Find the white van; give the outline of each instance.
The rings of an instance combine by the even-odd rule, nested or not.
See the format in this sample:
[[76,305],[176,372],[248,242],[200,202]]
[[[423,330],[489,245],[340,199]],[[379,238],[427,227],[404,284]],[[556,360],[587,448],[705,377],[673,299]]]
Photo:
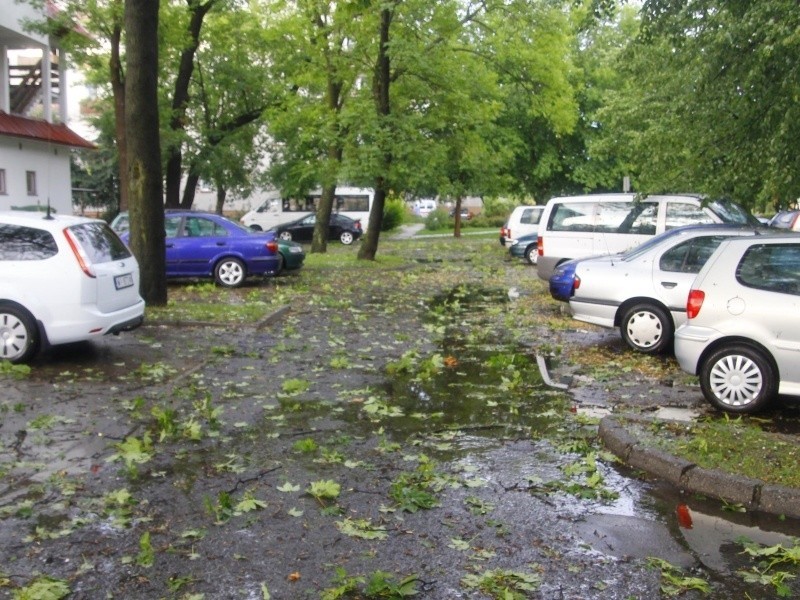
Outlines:
[[[316,211],[321,197],[321,190],[315,190],[304,197],[298,198],[282,198],[276,193],[269,197],[255,209],[248,212],[240,218],[240,222],[245,226],[258,231],[265,231],[282,224],[303,218]],[[366,229],[374,196],[373,190],[368,188],[358,188],[341,186],[336,188],[333,212],[343,214],[354,219],[362,221],[362,226]]]
[[556,266],[567,260],[597,255],[609,255],[625,251],[662,232],[682,225],[708,223],[732,223],[758,227],[758,222],[751,214],[735,203],[723,200],[703,201],[699,195],[658,195],[644,196],[631,194],[603,194],[553,198],[545,205],[538,232],[538,276],[548,281]]
[[419,199],[414,202],[412,206],[412,210],[413,214],[423,217],[427,217],[433,211],[437,210],[438,206],[436,200],[430,199]]
[[543,211],[545,207],[525,205],[526,206],[519,206],[514,209],[500,232],[500,243],[505,246],[510,244],[512,240],[517,239],[523,236],[537,233],[538,228]]

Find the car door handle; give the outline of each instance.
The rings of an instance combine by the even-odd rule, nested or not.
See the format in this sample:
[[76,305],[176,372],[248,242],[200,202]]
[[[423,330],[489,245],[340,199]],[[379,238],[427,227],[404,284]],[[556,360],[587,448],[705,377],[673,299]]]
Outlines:
[[170,248],[174,247],[174,244],[172,243],[167,243],[166,246],[166,248]]
[[227,245],[226,244],[226,243],[222,241],[219,241],[215,244],[220,247]]
[[668,289],[672,289],[676,287],[678,285],[677,282],[662,281],[661,284],[664,287]]

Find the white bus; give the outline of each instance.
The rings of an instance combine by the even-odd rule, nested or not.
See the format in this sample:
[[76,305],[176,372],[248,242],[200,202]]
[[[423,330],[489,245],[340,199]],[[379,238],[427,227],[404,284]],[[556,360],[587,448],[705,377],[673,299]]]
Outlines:
[[[282,198],[276,193],[273,197],[269,197],[256,208],[246,213],[240,220],[243,225],[252,229],[265,231],[282,224],[302,218],[316,211],[321,197],[321,190],[315,190],[304,197],[300,198]],[[332,212],[342,214],[357,220],[361,220],[362,228],[366,231],[375,191],[369,188],[337,187]]]

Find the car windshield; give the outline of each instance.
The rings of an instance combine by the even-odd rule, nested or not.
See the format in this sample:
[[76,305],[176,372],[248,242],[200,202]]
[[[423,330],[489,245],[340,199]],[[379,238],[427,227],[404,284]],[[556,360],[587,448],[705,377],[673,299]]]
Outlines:
[[681,233],[682,229],[673,229],[653,237],[639,245],[621,254],[620,259],[624,261],[632,260],[649,251],[650,249],[659,245],[666,240],[677,236]]
[[742,225],[759,226],[759,222],[753,215],[734,202],[727,200],[715,200],[709,202],[707,205],[711,211],[715,213],[720,218],[722,222]]

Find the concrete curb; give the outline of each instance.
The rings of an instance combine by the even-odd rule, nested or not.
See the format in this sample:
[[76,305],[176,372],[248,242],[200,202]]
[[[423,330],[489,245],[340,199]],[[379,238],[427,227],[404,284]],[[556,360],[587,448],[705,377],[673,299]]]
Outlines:
[[693,463],[642,443],[625,427],[626,423],[635,422],[645,425],[652,423],[654,419],[635,415],[614,415],[602,418],[599,428],[599,436],[604,445],[621,460],[630,466],[666,481],[686,492],[700,494],[728,502],[740,504],[753,511],[800,519],[800,489],[774,485],[723,471],[703,468]]

